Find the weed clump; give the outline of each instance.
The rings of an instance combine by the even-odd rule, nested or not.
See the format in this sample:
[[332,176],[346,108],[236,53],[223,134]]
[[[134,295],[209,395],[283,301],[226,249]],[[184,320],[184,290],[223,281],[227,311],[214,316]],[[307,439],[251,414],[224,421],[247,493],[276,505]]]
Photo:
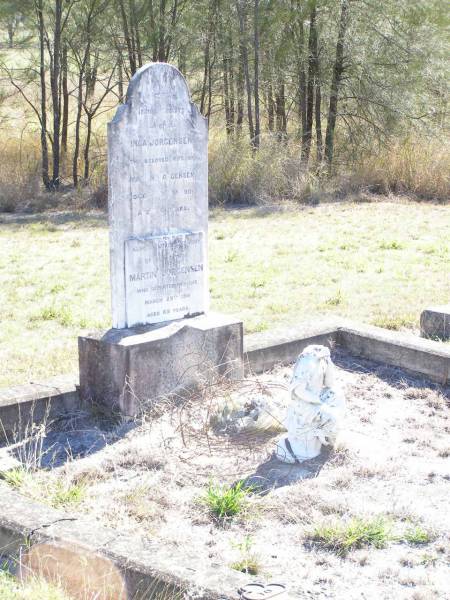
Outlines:
[[244,482],[240,481],[230,487],[226,487],[211,483],[202,499],[203,503],[207,506],[210,512],[215,518],[220,520],[229,519],[242,512],[246,505],[250,494],[253,490],[252,486],[245,487]]
[[235,544],[235,546],[240,552],[240,558],[229,566],[235,570],[252,575],[257,575],[260,571],[260,566],[258,558],[252,551],[253,544],[253,540],[250,535],[246,535],[241,543]]
[[412,526],[406,530],[404,538],[407,543],[414,545],[418,545],[427,544],[431,541],[431,537],[430,533],[417,524],[416,526]]
[[346,523],[342,523],[322,524],[315,527],[309,538],[311,542],[319,547],[332,551],[341,556],[345,556],[349,551],[367,546],[374,547],[378,549],[385,547],[392,538],[390,523],[381,517],[371,519],[355,518]]

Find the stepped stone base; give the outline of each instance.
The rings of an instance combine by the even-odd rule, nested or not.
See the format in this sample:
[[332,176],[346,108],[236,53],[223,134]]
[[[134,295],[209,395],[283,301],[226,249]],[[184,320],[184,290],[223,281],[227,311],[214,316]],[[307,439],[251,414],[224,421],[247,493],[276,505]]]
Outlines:
[[172,322],[125,329],[112,329],[100,334],[79,338],[80,395],[82,401],[96,402],[127,416],[136,416],[145,407],[165,398],[186,395],[206,382],[211,382],[220,378],[241,379],[244,373],[243,352],[243,324],[239,321],[219,314],[210,314]]

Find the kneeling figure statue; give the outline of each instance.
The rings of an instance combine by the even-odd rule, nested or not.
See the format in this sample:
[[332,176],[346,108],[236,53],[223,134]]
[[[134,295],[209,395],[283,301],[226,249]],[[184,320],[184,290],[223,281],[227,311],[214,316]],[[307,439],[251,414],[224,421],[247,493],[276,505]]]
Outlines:
[[277,458],[286,463],[292,463],[299,462],[319,456],[322,445],[333,445],[345,413],[345,399],[343,393],[335,384],[334,367],[330,357],[330,352],[327,347],[318,345],[310,345],[300,354],[295,365],[290,387],[291,402],[288,408],[284,422],[288,435],[277,443],[276,452]]

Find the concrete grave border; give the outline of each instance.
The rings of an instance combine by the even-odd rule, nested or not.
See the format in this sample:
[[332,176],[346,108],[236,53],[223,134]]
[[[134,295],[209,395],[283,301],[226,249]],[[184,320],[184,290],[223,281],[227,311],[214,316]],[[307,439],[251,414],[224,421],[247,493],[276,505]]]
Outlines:
[[[421,338],[412,334],[392,331],[373,326],[367,326],[340,319],[329,319],[301,325],[294,327],[246,335],[244,341],[245,373],[260,373],[270,369],[277,364],[288,364],[294,362],[300,352],[309,344],[321,344],[342,349],[353,355],[404,369],[412,373],[443,385],[450,384],[450,348],[439,342]],[[15,425],[22,420],[24,415],[33,411],[33,416],[36,423],[42,421],[44,416],[52,418],[73,412],[81,408],[76,377],[67,375],[54,378],[42,383],[32,383],[0,390],[0,439],[13,431]]]
[[[17,553],[33,545],[46,542],[69,545],[80,551],[95,553],[110,560],[121,571],[128,594],[145,594],[145,590],[166,590],[194,592],[197,600],[237,600],[239,588],[251,579],[246,575],[216,566],[202,565],[194,555],[188,564],[163,547],[147,546],[138,538],[131,538],[84,518],[80,518],[36,503],[11,490],[5,483],[0,482],[0,552]],[[450,351],[440,343],[401,333],[388,331],[376,327],[356,325],[346,321],[334,320],[277,331],[247,335],[245,341],[246,373],[260,373],[280,364],[292,363],[308,344],[320,344],[341,348],[354,355],[401,368],[442,385],[450,384]],[[78,390],[73,377],[55,378],[45,384],[31,384],[0,391],[0,418],[6,431],[34,406],[33,415],[35,419],[41,418],[48,411],[51,416],[67,413],[80,408]]]

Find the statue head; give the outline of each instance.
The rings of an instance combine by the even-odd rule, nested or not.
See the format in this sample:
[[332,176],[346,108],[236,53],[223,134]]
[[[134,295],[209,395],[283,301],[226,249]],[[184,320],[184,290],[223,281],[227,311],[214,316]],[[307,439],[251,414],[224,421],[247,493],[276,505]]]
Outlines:
[[331,361],[330,352],[327,347],[320,345],[308,345],[299,356],[294,367],[291,383],[291,389],[301,386],[305,389],[319,394],[324,387],[330,388],[334,385],[333,365]]

